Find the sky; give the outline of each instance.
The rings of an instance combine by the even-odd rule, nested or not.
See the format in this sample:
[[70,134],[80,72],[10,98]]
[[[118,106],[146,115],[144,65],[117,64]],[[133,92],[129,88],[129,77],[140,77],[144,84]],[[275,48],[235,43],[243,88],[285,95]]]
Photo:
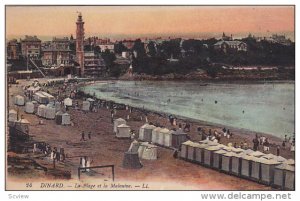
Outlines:
[[82,13],[84,22],[86,36],[97,35],[107,37],[121,35],[126,36],[149,35],[181,35],[183,36],[192,34],[202,36],[224,32],[235,35],[253,33],[260,35],[269,35],[272,33],[288,33],[293,35],[294,29],[294,6],[24,6],[6,6],[6,32],[7,38],[14,36],[34,35],[41,36],[66,36],[75,35],[76,27],[75,23],[77,19],[78,11]]

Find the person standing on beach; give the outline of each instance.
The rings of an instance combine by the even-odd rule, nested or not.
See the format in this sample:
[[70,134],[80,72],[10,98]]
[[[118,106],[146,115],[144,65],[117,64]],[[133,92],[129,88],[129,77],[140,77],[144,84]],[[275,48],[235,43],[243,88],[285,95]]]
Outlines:
[[278,144],[277,149],[277,156],[281,155],[280,154],[280,146]]
[[91,140],[91,131],[89,131],[88,135],[88,139]]
[[264,152],[268,152],[269,150],[269,145],[270,145],[268,141],[268,138],[266,138],[263,144],[264,150]]
[[82,131],[81,136],[80,142],[81,141],[83,141],[81,140],[85,141],[85,135],[84,131]]
[[257,139],[257,135],[253,140],[253,150],[256,151],[258,150],[259,142],[258,137]]

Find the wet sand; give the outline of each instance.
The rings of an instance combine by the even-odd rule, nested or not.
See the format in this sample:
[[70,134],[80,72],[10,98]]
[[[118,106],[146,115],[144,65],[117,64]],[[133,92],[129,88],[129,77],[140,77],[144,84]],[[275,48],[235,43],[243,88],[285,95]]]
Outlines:
[[[195,164],[178,159],[173,159],[173,150],[160,147],[158,149],[158,160],[153,161],[141,160],[143,168],[136,170],[122,168],[123,155],[129,148],[131,141],[130,139],[117,139],[114,134],[110,116],[110,110],[101,107],[96,114],[91,112],[86,113],[80,110],[71,109],[68,113],[71,115],[71,120],[75,126],[65,126],[57,125],[54,120],[47,120],[43,119],[44,125],[38,125],[40,118],[35,115],[23,113],[24,107],[20,107],[20,113],[32,123],[29,128],[30,134],[34,140],[47,142],[52,147],[64,148],[67,155],[65,169],[71,171],[72,175],[72,180],[76,181],[77,175],[77,168],[79,165],[79,157],[73,156],[86,156],[91,157],[93,161],[92,166],[101,165],[115,165],[116,181],[137,182],[150,183],[150,190],[169,189],[178,189],[178,186],[186,186],[181,189],[216,190],[269,190],[272,188],[257,183],[226,174]],[[193,122],[191,125],[191,131],[189,135],[193,141],[198,141],[200,138],[195,129],[200,126],[206,130],[210,129],[219,131],[223,128],[213,125],[203,124],[203,122]],[[248,132],[242,132],[238,129],[231,129],[234,135],[230,142],[239,142],[246,139],[250,147],[254,133]],[[106,170],[97,170],[91,175],[83,173],[81,181],[97,181],[104,178],[112,178]],[[126,123],[137,132],[140,127],[146,122],[138,120],[141,114],[140,110],[135,110],[131,115],[131,119]],[[148,121],[154,123],[158,122],[171,130],[172,127],[166,118],[153,113],[148,113]],[[27,82],[23,81],[18,85],[13,85],[9,90],[10,108],[17,108],[11,104],[12,94],[23,94],[22,86]],[[81,135],[81,131],[92,132],[92,140],[80,141]],[[118,110],[115,118],[121,117],[126,118],[129,111],[123,110]],[[281,139],[270,136],[271,143],[281,144]],[[288,158],[293,157],[286,149],[281,155]],[[8,173],[8,180],[17,178],[13,175]],[[227,139],[222,138],[221,143],[225,144],[229,143]],[[271,151],[274,155],[275,147],[271,147]],[[185,120],[178,120],[179,124]],[[31,179],[35,181],[36,177]],[[80,104],[82,100],[78,100]]]

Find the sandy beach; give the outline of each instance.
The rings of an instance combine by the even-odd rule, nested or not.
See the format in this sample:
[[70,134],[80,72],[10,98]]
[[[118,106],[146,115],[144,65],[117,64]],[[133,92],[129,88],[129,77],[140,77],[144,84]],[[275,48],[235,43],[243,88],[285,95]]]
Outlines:
[[[96,112],[86,112],[72,108],[68,112],[71,116],[72,126],[67,126],[57,125],[54,120],[47,120],[43,119],[44,124],[40,126],[39,122],[40,118],[33,114],[28,114],[24,112],[24,107],[19,107],[19,111],[30,123],[29,129],[32,140],[40,142],[46,142],[52,147],[65,148],[66,157],[66,162],[58,165],[71,172],[71,178],[70,182],[77,182],[77,169],[79,165],[79,156],[87,156],[91,158],[93,166],[100,165],[115,165],[116,181],[131,183],[149,183],[149,190],[178,189],[213,190],[271,190],[271,187],[267,186],[226,174],[195,164],[179,159],[173,158],[173,150],[161,147],[158,148],[158,160],[151,161],[141,160],[143,167],[137,170],[133,169],[125,169],[121,166],[124,154],[128,149],[132,140],[128,139],[117,139],[113,132],[113,127],[110,110],[102,107]],[[213,131],[221,132],[223,127],[204,122],[183,118],[179,118],[177,122],[183,124],[189,122],[191,125],[191,130],[188,134],[192,141],[199,141],[200,137],[196,131],[199,126],[204,129],[207,134],[209,129]],[[230,127],[230,131],[234,133],[233,138],[229,139],[222,137],[220,143],[227,145],[230,142],[240,144],[241,141],[247,141],[248,146],[252,148],[252,140],[256,133],[251,131],[233,128]],[[12,85],[9,89],[8,109],[18,109],[12,102],[13,96],[18,94],[24,95],[23,87],[33,82],[23,80],[17,85]],[[90,182],[112,178],[107,170],[97,170],[92,174],[83,173],[80,182],[88,181]],[[144,115],[140,109],[134,109],[127,124],[137,133],[139,129],[145,122],[145,118],[140,121],[140,117]],[[174,128],[170,124],[165,114],[159,114],[149,111],[147,117],[149,122],[158,123],[170,129]],[[276,146],[282,144],[282,139],[270,135],[266,135],[269,139],[271,144],[270,153],[276,154]],[[6,181],[14,183],[19,181],[19,177],[22,173],[14,173],[8,172]],[[294,158],[293,154],[289,151],[289,143],[285,150],[281,150],[280,155],[288,159]],[[34,174],[26,173],[30,175],[25,179],[34,182],[40,180],[43,174]],[[125,119],[130,112],[126,110],[117,110],[116,118],[120,117]],[[90,140],[80,141],[82,130],[86,133],[90,131],[92,135]],[[36,159],[51,165],[51,161],[41,158]],[[45,180],[54,180],[50,176],[44,175]],[[34,154],[28,153],[25,157],[34,158]],[[17,187],[17,185],[6,186],[11,190]],[[49,88],[49,92],[54,92],[58,88]],[[83,99],[77,99],[78,100],[80,106]],[[132,189],[141,190],[138,187]],[[262,151],[261,145],[258,150]]]

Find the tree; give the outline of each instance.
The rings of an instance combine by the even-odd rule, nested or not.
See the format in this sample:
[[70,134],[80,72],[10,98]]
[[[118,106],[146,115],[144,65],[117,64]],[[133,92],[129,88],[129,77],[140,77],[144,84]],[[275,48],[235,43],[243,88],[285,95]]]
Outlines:
[[122,42],[118,42],[120,43],[115,44],[114,48],[114,52],[118,54],[122,54],[121,53],[128,50],[124,45]]

